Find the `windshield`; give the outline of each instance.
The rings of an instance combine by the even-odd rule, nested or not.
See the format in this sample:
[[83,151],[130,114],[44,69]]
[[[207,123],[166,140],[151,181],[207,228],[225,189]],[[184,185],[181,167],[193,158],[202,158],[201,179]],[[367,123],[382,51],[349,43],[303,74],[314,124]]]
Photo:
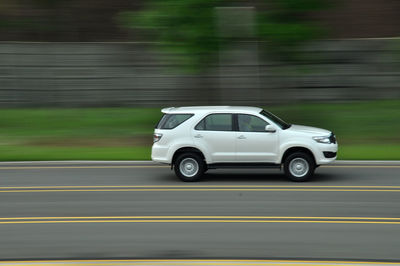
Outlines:
[[270,120],[279,126],[280,128],[285,130],[291,126],[291,124],[289,124],[284,121],[275,115],[265,110],[263,110],[259,113]]

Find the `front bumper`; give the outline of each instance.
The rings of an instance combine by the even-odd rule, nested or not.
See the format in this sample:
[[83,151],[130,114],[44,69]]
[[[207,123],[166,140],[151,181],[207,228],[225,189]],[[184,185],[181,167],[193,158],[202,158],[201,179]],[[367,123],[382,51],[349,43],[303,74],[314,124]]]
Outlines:
[[315,155],[316,163],[318,165],[331,163],[336,160],[337,157],[338,147],[337,143],[333,143],[329,144],[318,144],[317,148],[318,150]]

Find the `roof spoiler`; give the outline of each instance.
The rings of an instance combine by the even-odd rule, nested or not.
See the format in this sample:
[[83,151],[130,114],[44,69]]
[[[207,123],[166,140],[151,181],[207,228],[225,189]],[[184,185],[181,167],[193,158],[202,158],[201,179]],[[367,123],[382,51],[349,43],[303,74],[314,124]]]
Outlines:
[[168,113],[172,111],[172,110],[176,108],[174,107],[166,107],[168,108],[164,108],[160,111],[163,113]]

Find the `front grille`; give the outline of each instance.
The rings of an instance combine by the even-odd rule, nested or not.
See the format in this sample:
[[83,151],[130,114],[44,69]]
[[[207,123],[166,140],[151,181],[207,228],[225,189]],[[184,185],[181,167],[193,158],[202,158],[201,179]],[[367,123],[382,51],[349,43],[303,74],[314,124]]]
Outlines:
[[332,132],[329,138],[331,143],[336,144],[336,138],[334,134],[332,133],[334,132]]
[[327,151],[323,152],[323,153],[326,159],[327,158],[332,158],[336,157],[337,153],[335,152],[330,152]]

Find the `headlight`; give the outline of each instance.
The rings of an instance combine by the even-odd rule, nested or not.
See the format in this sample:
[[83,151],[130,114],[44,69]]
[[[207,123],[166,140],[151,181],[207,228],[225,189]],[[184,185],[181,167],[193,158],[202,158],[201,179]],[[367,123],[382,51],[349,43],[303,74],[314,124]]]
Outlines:
[[316,136],[311,138],[314,138],[312,139],[319,143],[329,144],[331,143],[330,136]]

